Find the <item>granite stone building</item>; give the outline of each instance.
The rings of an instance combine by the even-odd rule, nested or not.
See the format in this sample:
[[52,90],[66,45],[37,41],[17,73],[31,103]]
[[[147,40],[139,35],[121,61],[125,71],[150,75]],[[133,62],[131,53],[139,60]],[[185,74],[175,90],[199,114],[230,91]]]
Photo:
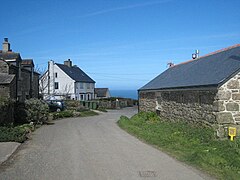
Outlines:
[[10,43],[8,42],[8,38],[4,38],[4,41],[2,45],[2,50],[0,50],[0,96],[9,98],[21,101],[24,101],[25,99],[34,98],[38,98],[39,90],[39,74],[34,71],[34,64],[32,59],[22,59],[20,55],[20,53],[16,53],[11,50],[10,47]]
[[209,54],[177,65],[172,66],[141,88],[139,90],[139,111],[156,111],[160,116],[170,120],[184,120],[196,123],[203,123],[215,127],[217,131],[218,136],[223,136],[229,126],[237,126],[240,122],[240,44],[239,44]]

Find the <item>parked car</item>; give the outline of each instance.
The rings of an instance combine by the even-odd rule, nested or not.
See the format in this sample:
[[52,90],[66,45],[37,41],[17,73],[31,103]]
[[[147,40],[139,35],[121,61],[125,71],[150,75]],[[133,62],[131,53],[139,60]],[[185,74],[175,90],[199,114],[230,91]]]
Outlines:
[[56,112],[62,111],[66,108],[65,107],[64,101],[60,100],[46,100],[47,105],[48,103],[49,109],[51,112],[58,111]]

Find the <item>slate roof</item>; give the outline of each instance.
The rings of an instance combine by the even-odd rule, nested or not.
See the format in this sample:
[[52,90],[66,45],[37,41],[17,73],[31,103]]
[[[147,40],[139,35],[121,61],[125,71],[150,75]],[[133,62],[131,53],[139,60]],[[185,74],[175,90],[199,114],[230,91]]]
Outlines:
[[9,74],[11,75],[4,73],[0,73],[0,84],[10,84],[13,80],[15,76],[16,75]]
[[21,59],[20,53],[10,52],[0,52],[0,58],[3,58],[5,60],[16,59],[20,58],[18,59]]
[[234,75],[240,70],[240,44],[232,46],[201,57],[197,59],[188,61],[184,63],[179,64],[169,68],[138,90],[150,90],[165,89],[182,88],[205,87],[217,87],[221,85],[221,84],[225,82]]
[[33,59],[23,59],[21,63],[23,65],[32,65],[34,68],[34,64]]
[[108,89],[109,88],[95,88],[94,91],[96,95],[97,93],[97,97],[106,97]]
[[70,77],[74,80],[78,82],[85,82],[90,83],[94,83],[96,82],[92,79],[84,72],[78,67],[75,66],[69,67],[65,65],[56,63],[57,66],[62,70]]

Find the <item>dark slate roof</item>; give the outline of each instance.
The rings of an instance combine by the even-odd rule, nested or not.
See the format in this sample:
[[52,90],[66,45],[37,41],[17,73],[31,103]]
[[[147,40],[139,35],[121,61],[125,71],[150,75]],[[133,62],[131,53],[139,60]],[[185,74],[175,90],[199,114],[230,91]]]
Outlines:
[[19,53],[11,52],[1,52],[0,54],[0,58],[4,59],[5,60],[16,59],[20,58],[18,59],[21,59],[21,57]]
[[240,44],[234,46],[220,50],[194,60],[191,60],[187,62],[179,64],[169,68],[138,90],[148,90],[165,89],[182,88],[205,87],[217,87],[221,85],[221,84],[225,82],[234,75],[240,70]]
[[21,63],[22,65],[33,66],[34,68],[34,64],[33,59],[23,59]]
[[69,67],[65,65],[56,63],[57,66],[61,69],[70,77],[74,80],[78,82],[82,82],[95,83],[95,81],[89,77],[86,73],[82,71],[79,67],[75,66]]
[[9,74],[11,75],[4,73],[0,73],[0,84],[10,84],[13,80],[15,76],[16,75]]
[[96,95],[97,93],[97,97],[106,97],[108,89],[109,88],[95,88],[94,91]]

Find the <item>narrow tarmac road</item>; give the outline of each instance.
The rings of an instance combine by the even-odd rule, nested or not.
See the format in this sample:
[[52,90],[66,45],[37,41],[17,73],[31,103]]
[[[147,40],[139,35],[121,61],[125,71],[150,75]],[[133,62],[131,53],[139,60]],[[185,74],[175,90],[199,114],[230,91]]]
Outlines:
[[23,144],[19,150],[10,161],[9,165],[0,168],[0,179],[7,180],[21,179],[26,180],[117,180],[154,179],[181,180],[188,180],[208,179],[208,177],[198,171],[186,166],[156,149],[142,142],[123,131],[117,126],[116,122],[122,114],[130,116],[138,112],[136,108],[127,108],[120,110],[112,110],[107,113],[104,113],[98,116],[82,118],[72,118],[55,121],[55,125],[43,126],[35,132],[32,139]]

